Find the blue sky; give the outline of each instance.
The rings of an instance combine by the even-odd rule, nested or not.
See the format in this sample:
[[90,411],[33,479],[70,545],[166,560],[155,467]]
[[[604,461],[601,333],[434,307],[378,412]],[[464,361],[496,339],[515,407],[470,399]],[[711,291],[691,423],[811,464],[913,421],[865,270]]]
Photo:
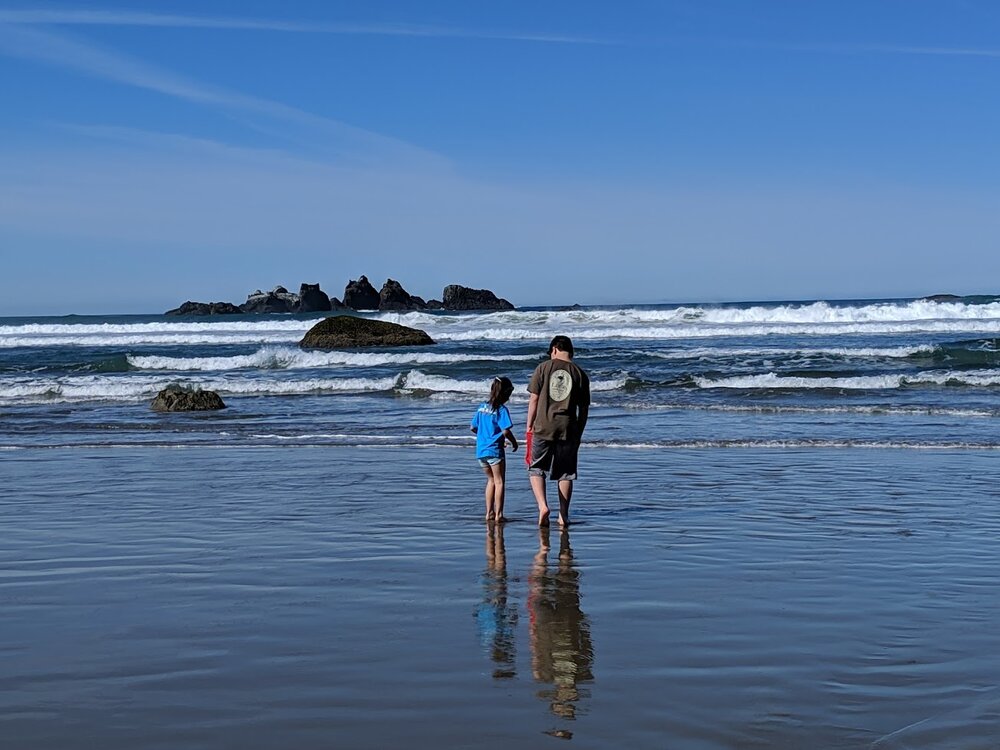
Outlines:
[[413,294],[437,298],[448,282],[490,288],[520,305],[877,297],[1000,292],[1000,151],[994,144],[1000,128],[1000,5],[988,0],[839,0],[567,2],[178,2],[0,4],[0,252],[3,268],[0,314],[158,312],[188,300],[241,302],[252,289],[313,282],[339,297],[347,280],[365,274],[378,286],[392,276]]

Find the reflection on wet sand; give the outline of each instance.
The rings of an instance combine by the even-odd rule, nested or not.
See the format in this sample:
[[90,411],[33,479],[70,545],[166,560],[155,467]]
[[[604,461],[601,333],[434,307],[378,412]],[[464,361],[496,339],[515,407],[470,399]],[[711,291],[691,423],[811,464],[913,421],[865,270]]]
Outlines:
[[489,524],[486,537],[486,567],[481,578],[483,599],[476,609],[476,617],[482,647],[494,663],[493,678],[498,679],[508,679],[516,676],[515,661],[515,630],[517,619],[516,607],[508,603],[508,588],[505,550],[502,524]]
[[[528,607],[530,615],[530,629],[533,675],[535,680],[553,686],[539,691],[538,696],[548,703],[553,714],[564,719],[575,719],[580,701],[589,697],[589,691],[580,684],[592,682],[593,651],[589,620],[580,607],[580,573],[574,564],[568,530],[560,531],[560,545],[557,565],[551,570],[548,559],[550,547],[548,527],[539,530],[540,546],[529,577]],[[556,736],[571,737],[571,732],[558,730]]]

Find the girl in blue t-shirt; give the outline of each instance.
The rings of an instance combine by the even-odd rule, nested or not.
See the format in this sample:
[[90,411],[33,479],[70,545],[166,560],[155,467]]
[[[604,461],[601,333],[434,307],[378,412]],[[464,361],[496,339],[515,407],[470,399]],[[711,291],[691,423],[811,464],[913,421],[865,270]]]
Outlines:
[[518,444],[512,430],[513,426],[509,412],[505,405],[513,391],[512,381],[505,377],[495,377],[491,385],[489,400],[479,406],[470,423],[471,431],[477,435],[476,448],[476,456],[487,478],[485,491],[486,521],[500,523],[505,521],[503,514],[505,494],[505,458],[504,443],[505,439],[510,443],[512,451],[517,452]]

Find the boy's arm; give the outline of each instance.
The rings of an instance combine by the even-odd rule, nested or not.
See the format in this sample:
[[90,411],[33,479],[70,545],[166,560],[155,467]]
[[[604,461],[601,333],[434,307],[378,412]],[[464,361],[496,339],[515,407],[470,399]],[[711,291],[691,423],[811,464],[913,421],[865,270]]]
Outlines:
[[533,425],[538,407],[538,393],[530,393],[527,415],[527,419],[526,432],[533,432]]
[[580,406],[578,410],[577,429],[577,441],[580,440],[587,424],[589,413],[589,406]]

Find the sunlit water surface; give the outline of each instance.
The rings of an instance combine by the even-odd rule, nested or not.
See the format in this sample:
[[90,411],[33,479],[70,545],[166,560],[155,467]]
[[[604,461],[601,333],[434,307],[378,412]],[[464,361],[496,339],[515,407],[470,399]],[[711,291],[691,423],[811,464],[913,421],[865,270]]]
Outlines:
[[0,734],[5,748],[219,748],[558,747],[796,748],[992,748],[1000,745],[1000,524],[996,450],[829,448],[631,449],[585,446],[572,530],[539,534],[521,466],[510,462],[507,526],[491,531],[481,521],[481,479],[466,447],[185,447],[30,448],[0,452]]

